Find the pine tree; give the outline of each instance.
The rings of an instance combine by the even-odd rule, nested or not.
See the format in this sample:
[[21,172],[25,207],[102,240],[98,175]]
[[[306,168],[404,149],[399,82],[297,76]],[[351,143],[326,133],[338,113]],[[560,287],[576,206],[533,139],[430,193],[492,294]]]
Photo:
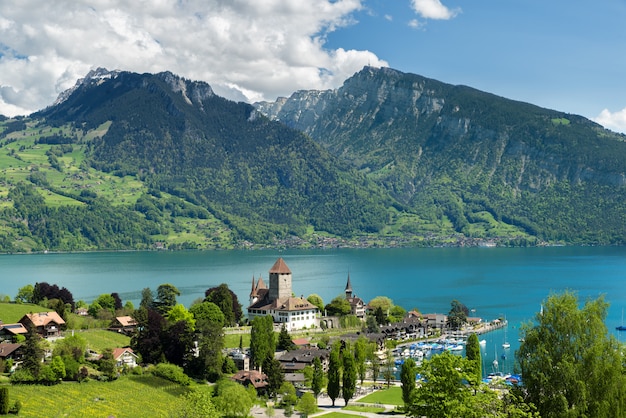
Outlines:
[[402,366],[400,378],[402,386],[402,397],[405,407],[405,411],[407,411],[411,403],[414,390],[416,389],[416,383],[417,365],[412,358],[408,358],[403,364]]
[[313,376],[312,380],[311,387],[316,399],[317,399],[323,387],[324,379],[324,374],[321,363],[319,357],[315,357],[313,361]]
[[475,384],[479,383],[482,379],[482,362],[481,355],[480,346],[477,335],[473,333],[467,338],[466,351],[466,355],[467,359],[473,361],[475,366],[476,376],[476,380]]
[[335,401],[339,396],[341,392],[341,362],[340,357],[339,346],[335,345],[332,349],[330,355],[328,370],[328,375],[327,392],[332,402],[332,405],[335,406]]

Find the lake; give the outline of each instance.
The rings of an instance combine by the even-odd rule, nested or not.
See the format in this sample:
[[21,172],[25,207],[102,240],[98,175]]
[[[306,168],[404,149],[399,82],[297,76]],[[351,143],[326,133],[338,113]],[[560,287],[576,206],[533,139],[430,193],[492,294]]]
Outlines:
[[[424,313],[448,313],[452,299],[457,299],[486,321],[505,316],[509,322],[506,339],[511,343],[509,362],[517,345],[517,331],[521,323],[532,319],[550,293],[568,289],[578,292],[581,301],[603,295],[611,305],[607,325],[612,333],[621,322],[626,301],[626,247],[544,247],[540,248],[458,248],[356,249],[261,251],[155,252],[118,252],[17,255],[0,255],[0,293],[8,295],[13,299],[20,287],[38,282],[56,284],[71,291],[75,300],[91,301],[103,293],[118,292],[123,301],[130,300],[137,306],[144,288],[155,290],[162,283],[172,283],[182,292],[179,301],[188,307],[195,299],[203,297],[206,289],[226,282],[246,309],[253,276],[268,279],[268,272],[278,257],[283,257],[293,274],[293,291],[298,295],[319,294],[327,304],[334,296],[343,295],[348,273],[355,294],[366,301],[380,295],[387,296],[408,310],[415,308]],[[485,360],[500,354],[505,337],[502,330],[486,335]]]

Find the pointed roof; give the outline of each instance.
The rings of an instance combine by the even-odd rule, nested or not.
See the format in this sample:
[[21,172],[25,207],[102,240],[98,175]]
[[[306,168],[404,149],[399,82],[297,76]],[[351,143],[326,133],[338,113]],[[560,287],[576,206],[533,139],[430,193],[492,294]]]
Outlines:
[[279,274],[291,274],[290,270],[283,259],[284,258],[279,258],[272,267],[269,271],[270,274],[274,273]]
[[353,290],[352,289],[350,278],[350,274],[348,273],[347,283],[346,286],[345,291],[346,293],[350,292],[350,294]]

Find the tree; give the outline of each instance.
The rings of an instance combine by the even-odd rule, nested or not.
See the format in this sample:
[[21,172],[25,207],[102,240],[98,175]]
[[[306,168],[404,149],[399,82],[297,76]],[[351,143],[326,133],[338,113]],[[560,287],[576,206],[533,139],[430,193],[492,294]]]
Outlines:
[[473,333],[467,338],[466,349],[466,358],[474,363],[475,377],[476,384],[482,380],[482,363],[480,345],[477,334]]
[[241,319],[243,315],[242,311],[242,307],[238,300],[236,294],[229,289],[227,284],[221,284],[217,287],[212,288],[205,290],[205,301],[215,303],[223,313],[225,318],[225,325],[232,326],[238,323],[241,323]]
[[263,371],[266,375],[268,384],[267,389],[268,395],[274,398],[282,385],[284,381],[284,370],[281,365],[279,361],[272,357],[270,358],[266,358],[263,364]]
[[307,298],[308,302],[314,305],[318,308],[320,312],[324,312],[324,304],[322,299],[319,295],[315,294],[310,294]]
[[9,388],[5,386],[4,387],[0,387],[0,415],[6,415],[9,413],[10,403],[9,392]]
[[115,301],[114,297],[110,294],[102,294],[91,303],[89,308],[88,313],[95,318],[98,317],[101,310],[105,310],[109,312],[112,316],[115,312]]
[[255,317],[252,321],[250,346],[251,360],[252,365],[257,368],[263,365],[266,359],[273,358],[275,350],[275,342],[273,328],[273,317],[269,316]]
[[448,324],[452,330],[456,330],[460,329],[467,321],[467,318],[469,314],[469,309],[462,303],[455,299],[451,303],[451,309],[448,315]]
[[392,355],[391,350],[387,349],[386,356],[384,364],[383,372],[383,376],[389,389],[391,381],[395,378],[394,371],[395,364],[394,359]]
[[622,358],[619,345],[613,336],[609,336],[605,323],[609,304],[602,297],[586,301],[581,310],[576,294],[568,291],[563,293],[550,295],[543,305],[543,310],[535,316],[535,323],[523,324],[521,331],[522,342],[517,355],[529,401],[533,403],[542,417],[588,416],[599,417],[623,417],[626,412],[625,384]]
[[380,307],[384,314],[388,315],[393,306],[393,301],[389,297],[383,296],[377,296],[368,303],[369,307],[375,310]]
[[313,375],[312,379],[311,388],[316,399],[317,399],[322,390],[324,386],[325,375],[319,357],[315,357],[313,361]]
[[213,398],[215,405],[221,416],[230,417],[247,417],[253,404],[244,387],[238,383],[221,380],[219,381],[224,383],[220,386],[216,385],[216,389],[213,394]]
[[122,306],[122,301],[118,293],[116,292],[111,293],[111,295],[114,301],[114,311],[116,311],[122,309],[123,305]]
[[117,375],[117,371],[116,362],[113,357],[113,353],[112,349],[108,348],[103,350],[102,357],[98,363],[99,367],[99,371],[110,380],[116,379]]
[[391,323],[400,322],[404,319],[404,317],[406,314],[406,310],[402,307],[398,305],[395,305],[390,309],[388,318]]
[[18,289],[18,293],[15,298],[16,303],[33,303],[33,293],[34,289],[33,285],[29,284]]
[[290,351],[295,349],[296,345],[291,338],[291,337],[284,324],[283,325],[280,332],[278,336],[278,340],[277,347],[279,350],[283,350]]
[[343,316],[347,315],[351,313],[351,307],[349,301],[343,296],[336,296],[330,303],[325,306],[326,315],[331,316]]
[[353,353],[350,350],[346,349],[343,352],[342,361],[343,365],[342,382],[342,394],[346,407],[349,401],[354,395],[356,388],[357,376],[357,372]]
[[367,349],[368,341],[365,337],[359,336],[354,345],[354,351],[355,363],[359,379],[362,385],[365,378],[366,372]]
[[339,349],[339,345],[334,345],[331,350],[329,360],[328,371],[327,376],[328,380],[327,387],[327,393],[332,402],[332,406],[335,406],[335,401],[339,396],[341,392],[341,362]]
[[196,320],[197,321],[206,321],[217,324],[221,327],[224,325],[225,319],[224,315],[218,306],[211,302],[202,301],[204,302],[194,304],[190,307],[189,312],[191,312]]
[[172,412],[173,416],[177,418],[195,418],[199,417],[208,418],[218,418],[221,416],[216,409],[208,391],[202,390],[190,390],[181,396],[181,400]]
[[59,356],[53,356],[51,362],[50,366],[52,371],[53,372],[55,377],[55,381],[61,380],[62,379],[66,377],[66,372],[65,365],[61,357]]
[[412,400],[413,394],[416,388],[417,363],[411,358],[407,358],[402,366],[400,376],[402,391],[402,397],[405,408],[407,412]]
[[176,304],[165,314],[166,318],[169,322],[174,323],[181,321],[185,321],[193,332],[195,328],[195,323],[196,321],[194,315],[186,309],[184,305],[180,304]]
[[171,308],[176,305],[176,300],[177,296],[180,296],[180,292],[174,285],[170,284],[160,284],[157,289],[157,298],[154,304],[155,308],[162,314],[165,314]]
[[[373,333],[378,332],[379,326],[376,316],[371,314],[367,314],[366,317],[366,329],[368,333]],[[380,311],[382,315],[382,310],[380,310]]]
[[312,414],[314,414],[317,410],[317,402],[314,396],[311,393],[307,392],[302,395],[302,396],[298,404],[297,409],[301,413],[303,417],[307,417]]
[[376,343],[369,343],[367,349],[367,359],[369,360],[372,374],[372,379],[375,383],[379,377],[380,369],[380,360],[377,354],[377,348]]
[[142,297],[141,298],[140,307],[147,309],[149,308],[153,308],[154,300],[154,296],[152,290],[149,288],[144,288],[141,293]]
[[377,325],[382,325],[387,324],[388,321],[386,316],[383,311],[383,309],[379,306],[380,307],[375,308],[374,315]]
[[33,327],[29,327],[23,347],[22,352],[22,356],[23,360],[22,364],[22,368],[28,371],[33,377],[37,378],[41,367],[44,351],[41,345],[41,337],[38,335]]

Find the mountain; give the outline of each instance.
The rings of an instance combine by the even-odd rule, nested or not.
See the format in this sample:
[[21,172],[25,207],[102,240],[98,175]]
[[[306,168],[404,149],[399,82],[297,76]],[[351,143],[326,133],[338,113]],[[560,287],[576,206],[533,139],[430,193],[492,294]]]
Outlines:
[[494,222],[514,226],[541,240],[571,243],[624,243],[626,236],[626,136],[611,132],[585,118],[510,100],[463,86],[456,86],[387,68],[366,67],[335,90],[295,92],[292,97],[254,104],[259,111],[271,118],[303,132],[387,190],[393,197],[420,216],[433,222],[451,220],[456,231],[465,235],[489,237]]
[[[193,240],[202,248],[240,246],[249,243],[271,243],[294,236],[304,236],[309,230],[346,237],[379,231],[385,221],[388,196],[378,187],[359,173],[352,171],[305,135],[265,118],[249,104],[232,102],[215,95],[207,83],[187,81],[170,73],[142,74],[99,70],[79,82],[52,106],[23,120],[4,121],[3,146],[14,160],[6,162],[5,171],[12,172],[10,163],[22,164],[24,186],[5,175],[11,205],[2,217],[6,225],[24,224],[35,248],[59,249],[144,247],[154,241],[166,241],[194,232]],[[102,213],[105,222],[95,233],[82,227],[70,228],[69,235],[62,225],[79,223],[96,206],[101,210],[111,205],[128,219],[123,222],[131,231],[125,231],[109,222],[110,213]],[[149,233],[120,241],[106,235],[134,233],[139,229]],[[62,195],[62,202],[46,199],[47,195]],[[44,203],[36,194],[44,195]]]
[[463,86],[455,86],[394,70],[365,67],[336,90],[298,92],[272,103],[247,104],[229,101],[216,95],[207,83],[187,80],[168,72],[145,74],[97,69],[87,75],[49,107],[28,117],[0,118],[0,252],[96,250],[342,246],[608,244],[623,244],[626,236],[626,137],[606,130],[586,119],[509,100]]

